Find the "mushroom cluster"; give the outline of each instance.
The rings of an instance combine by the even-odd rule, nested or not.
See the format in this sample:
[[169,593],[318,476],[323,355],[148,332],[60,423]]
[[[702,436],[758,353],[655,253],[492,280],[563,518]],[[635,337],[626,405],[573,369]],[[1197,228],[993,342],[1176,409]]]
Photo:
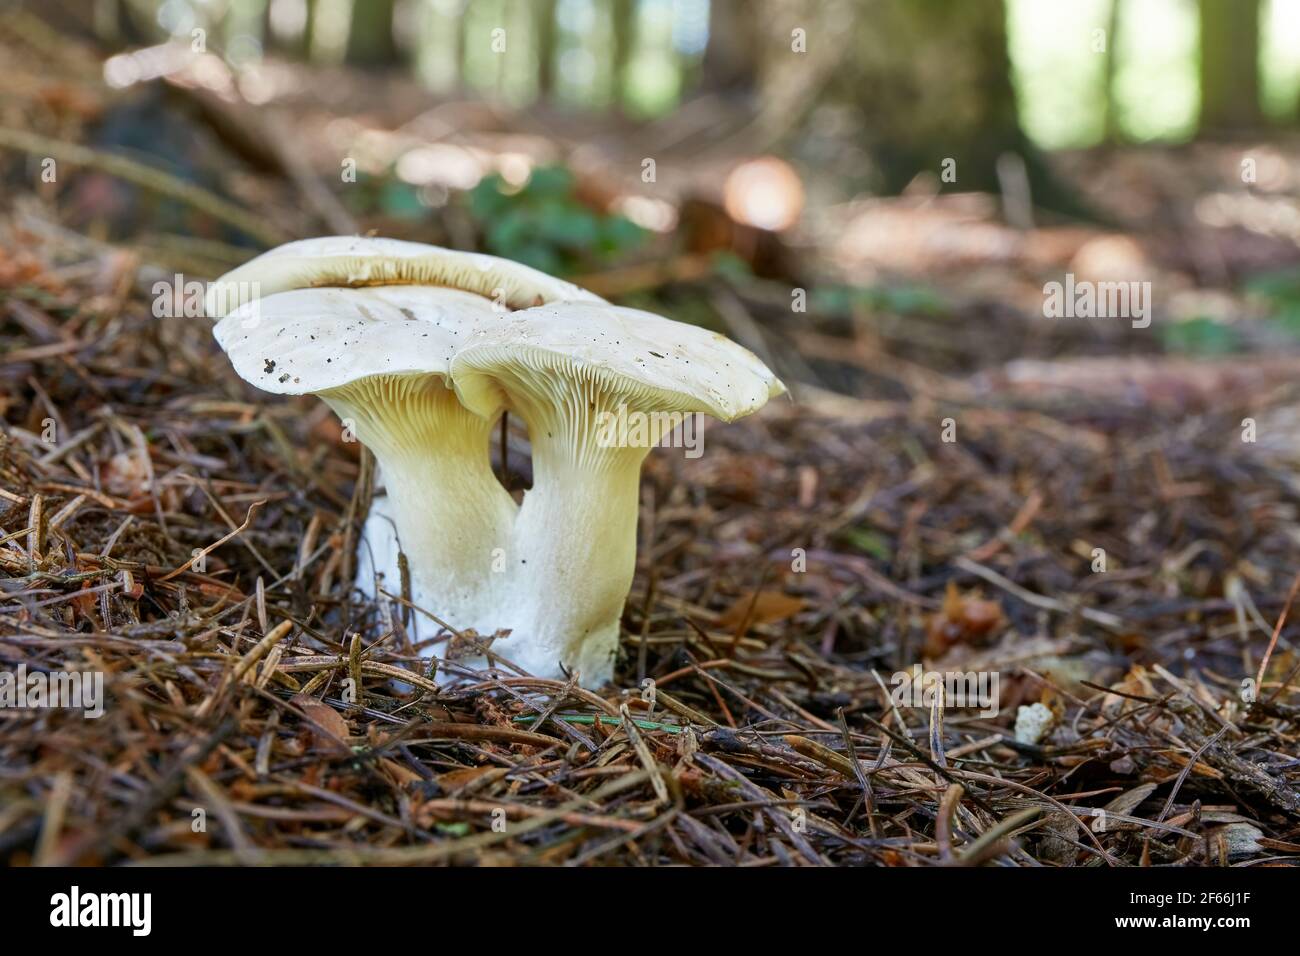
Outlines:
[[[587,291],[508,260],[386,239],[332,237],[289,243],[251,261],[209,285],[207,303],[218,341],[243,379],[274,394],[317,394],[376,456],[387,494],[376,498],[365,526],[357,583],[363,591],[398,590],[398,551],[408,559],[413,603],[455,629],[502,636],[491,649],[539,677],[576,672],[583,686],[600,686],[612,677],[621,613],[634,574],[640,464],[661,435],[654,427],[610,432],[610,420],[703,413],[728,422],[756,411],[785,387],[752,353],[718,334],[645,312],[614,306]],[[506,412],[524,420],[532,447],[534,483],[519,505],[493,475],[489,453],[491,430]]]

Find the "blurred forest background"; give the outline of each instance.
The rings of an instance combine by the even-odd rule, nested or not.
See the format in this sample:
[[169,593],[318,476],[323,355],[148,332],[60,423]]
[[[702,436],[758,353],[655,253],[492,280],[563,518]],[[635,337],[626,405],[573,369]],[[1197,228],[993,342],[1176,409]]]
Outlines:
[[[585,110],[615,110],[639,117],[663,116],[700,93],[756,97],[769,111],[801,91],[839,87],[845,100],[887,115],[886,87],[846,80],[900,78],[900,74],[983,76],[972,96],[987,98],[986,117],[1017,103],[1027,135],[1042,147],[1086,146],[1107,140],[1184,140],[1198,133],[1300,123],[1300,4],[1293,0],[971,0],[830,0],[814,4],[795,0],[251,0],[86,0],[38,6],[58,24],[91,35],[106,45],[134,45],[173,37],[187,41],[201,29],[232,66],[251,67],[266,59],[349,65],[407,73],[436,95],[467,91],[520,106],[544,100]],[[858,77],[797,77],[779,42],[795,27],[812,36],[809,61],[826,63],[828,52],[853,52]],[[265,98],[275,90],[248,81]],[[497,28],[503,31],[503,44],[490,43]],[[904,41],[925,38],[925,50]],[[781,122],[798,125],[798,111]]]
[[[1025,264],[1031,290],[1054,271],[1163,279],[1161,342],[1202,352],[1233,351],[1242,338],[1224,304],[1193,294],[1197,287],[1256,288],[1290,316],[1295,284],[1272,273],[1291,267],[1300,226],[1294,142],[1300,127],[1300,0],[711,0],[10,0],[0,39],[8,56],[0,113],[9,174],[61,205],[64,222],[98,236],[133,240],[157,265],[207,278],[284,237],[363,229],[497,252],[554,272],[580,276],[618,265],[668,260],[667,277],[691,277],[721,266],[822,289],[823,304],[851,304],[883,281],[912,278],[945,285],[967,266]],[[134,182],[92,174],[67,187],[41,182],[39,163],[84,128],[88,147],[139,165]],[[257,226],[178,206],[148,176],[148,168],[262,210]],[[611,278],[608,292],[644,286],[635,276]],[[297,188],[267,190],[267,175]]]
[[[308,176],[332,187],[307,191],[317,222],[219,233],[200,225],[168,231],[234,244],[359,225],[422,234],[416,223],[434,218],[432,237],[458,246],[477,241],[551,271],[585,272],[637,245],[635,226],[663,235],[679,228],[689,251],[731,251],[760,274],[787,275],[786,245],[807,243],[863,281],[876,265],[896,271],[914,248],[877,249],[854,201],[873,196],[965,197],[926,211],[969,224],[987,212],[972,196],[994,197],[994,218],[1022,231],[1035,224],[1034,208],[1061,222],[1228,227],[1293,242],[1297,234],[1294,166],[1277,147],[1300,130],[1300,0],[751,0],[8,0],[15,15],[0,27],[9,54],[2,124],[56,135],[68,122],[93,124],[91,143],[220,193],[242,188],[228,156],[251,172]],[[239,255],[145,235],[168,262],[208,275]],[[74,217],[118,237],[135,231],[128,215],[97,216],[117,190],[107,186],[98,197],[74,196]],[[478,238],[443,214],[450,198],[476,189],[470,215],[493,224]],[[1143,157],[1187,163],[1178,211],[1163,205],[1180,187],[1144,167]],[[578,201],[565,217],[506,208],[569,195]],[[1261,147],[1248,154],[1168,149],[1200,143]],[[9,170],[30,176],[43,152],[26,140],[27,166]],[[612,223],[594,222],[587,212],[616,214]],[[1264,265],[1288,258],[1274,247]],[[202,141],[222,139],[220,157]],[[537,239],[534,219],[553,235]],[[566,173],[531,177],[549,166]],[[205,129],[185,128],[187,114]]]

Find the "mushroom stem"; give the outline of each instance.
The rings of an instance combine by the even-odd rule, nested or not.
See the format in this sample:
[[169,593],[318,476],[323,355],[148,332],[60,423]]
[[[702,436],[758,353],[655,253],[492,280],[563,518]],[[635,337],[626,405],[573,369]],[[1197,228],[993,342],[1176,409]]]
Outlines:
[[[525,495],[514,525],[509,561],[509,599],[503,608],[503,625],[512,632],[501,648],[507,656],[536,674],[556,674],[561,666],[579,673],[584,686],[598,686],[612,677],[621,613],[635,569],[640,466],[653,443],[645,440],[630,442],[607,427],[617,399],[600,376],[587,368],[542,362],[500,371],[489,390],[527,425],[533,458],[533,487]],[[457,388],[475,387],[475,374],[465,368]]]
[[[382,470],[401,550],[407,555],[411,573],[413,602],[453,627],[482,629],[493,623],[505,585],[506,551],[510,544],[510,532],[518,507],[493,475],[487,450],[493,423],[465,409],[439,376],[373,376],[321,394],[344,422],[374,452]],[[377,554],[376,570],[386,573],[385,588],[395,594],[401,586],[394,567],[387,567]]]
[[611,677],[618,643],[620,614],[634,574],[640,464],[648,452],[691,414],[704,414],[730,421],[756,410],[784,387],[755,356],[719,335],[646,313],[601,304],[564,302],[517,311],[509,319],[474,332],[450,361],[450,377],[464,406],[493,419],[504,409],[520,416],[527,425],[533,452],[534,487],[525,496],[513,529],[507,602],[502,615],[511,632],[502,645],[502,654],[539,675],[555,677],[564,669],[577,672],[583,686],[598,687]]
[[513,639],[507,654],[534,673],[555,673],[557,662],[580,674],[584,686],[598,686],[611,678],[619,633],[619,621],[635,568],[640,467],[648,448],[590,449],[579,455],[569,443],[543,437],[533,440],[534,486],[526,494],[516,523],[511,554],[511,597],[505,618]]

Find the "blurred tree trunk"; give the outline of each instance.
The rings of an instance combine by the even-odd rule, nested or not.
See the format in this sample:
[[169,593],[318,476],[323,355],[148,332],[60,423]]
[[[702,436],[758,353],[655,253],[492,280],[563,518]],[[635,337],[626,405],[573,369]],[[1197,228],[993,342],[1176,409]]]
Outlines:
[[1118,61],[1118,47],[1120,31],[1122,0],[1112,0],[1105,36],[1104,69],[1104,135],[1107,142],[1117,142],[1120,138],[1120,133],[1116,91],[1116,76]]
[[760,12],[765,5],[758,3],[749,4],[733,0],[711,0],[709,15],[709,38],[702,65],[700,87],[705,93],[753,94],[758,87],[761,68],[761,55],[765,45],[764,19]]
[[393,16],[394,0],[354,0],[346,50],[346,63],[365,68],[383,68],[397,65],[399,57],[393,34]]
[[149,10],[132,10],[126,0],[94,0],[93,8],[89,0],[35,0],[16,4],[11,0],[0,0],[0,12],[8,12],[10,7],[34,16],[52,30],[60,34],[95,42],[104,51],[115,51],[130,47],[162,42],[166,37]]
[[1259,0],[1200,0],[1200,131],[1213,135],[1258,129],[1261,124],[1258,75],[1259,17]]
[[626,94],[628,67],[634,50],[636,38],[636,17],[637,3],[633,0],[613,0],[613,16],[612,20],[614,40],[613,59],[611,74],[612,93],[611,100],[616,108],[621,108]]
[[295,52],[304,62],[310,61],[312,56],[312,49],[314,41],[318,0],[305,0],[305,18],[302,31],[298,39]]
[[[807,129],[811,114],[829,103],[841,108],[856,129],[856,136],[872,161],[841,173],[861,186],[895,193],[923,171],[934,174],[945,189],[999,192],[998,158],[1010,152],[1022,157],[1033,202],[1063,211],[1082,212],[1078,204],[1049,173],[1041,156],[1021,131],[1008,51],[1004,0],[880,0],[871,4],[847,3],[836,8],[836,21],[808,28],[808,60],[827,75],[805,83],[802,129]],[[800,110],[787,104],[778,108],[794,117]],[[835,58],[826,47],[839,43]],[[862,167],[875,165],[865,180]]]
[[140,33],[133,22],[125,0],[96,0],[93,13],[93,20],[96,35],[108,48],[119,49],[131,43],[140,41]]
[[[229,0],[225,7],[224,15],[210,23],[208,27],[210,36],[218,30],[224,49],[230,51],[252,41],[264,50],[268,43],[266,13],[268,4],[263,0]],[[204,15],[200,10],[200,23]]]
[[451,22],[447,28],[450,36],[449,55],[454,66],[454,88],[463,89],[465,85],[466,42],[465,31],[468,18],[462,13],[454,13],[450,18]]
[[555,85],[555,52],[557,35],[556,24],[556,14],[557,0],[535,0],[536,28],[535,33],[537,48],[538,80],[538,97],[546,100],[552,95]]

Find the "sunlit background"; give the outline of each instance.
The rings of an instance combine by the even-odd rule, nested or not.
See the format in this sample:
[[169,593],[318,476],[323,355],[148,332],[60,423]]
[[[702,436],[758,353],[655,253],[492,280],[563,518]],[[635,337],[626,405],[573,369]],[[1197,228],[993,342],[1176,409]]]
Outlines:
[[[396,0],[392,7],[394,66],[411,71],[433,93],[465,88],[517,106],[544,96],[583,110],[619,109],[640,118],[665,115],[684,100],[697,83],[710,29],[710,0],[472,0]],[[1200,41],[1196,0],[1006,0],[1009,51],[1023,129],[1040,147],[1083,147],[1111,139],[1134,141],[1181,141],[1197,130]],[[195,28],[213,29],[226,60],[235,68],[255,65],[266,52],[292,52],[319,64],[342,63],[348,57],[354,0],[168,0],[157,7],[157,25],[179,38],[188,39]],[[1259,104],[1265,116],[1281,124],[1295,119],[1300,88],[1300,0],[1262,0],[1259,9]],[[499,57],[486,42],[465,43],[465,37],[484,37],[503,27],[511,55]]]

